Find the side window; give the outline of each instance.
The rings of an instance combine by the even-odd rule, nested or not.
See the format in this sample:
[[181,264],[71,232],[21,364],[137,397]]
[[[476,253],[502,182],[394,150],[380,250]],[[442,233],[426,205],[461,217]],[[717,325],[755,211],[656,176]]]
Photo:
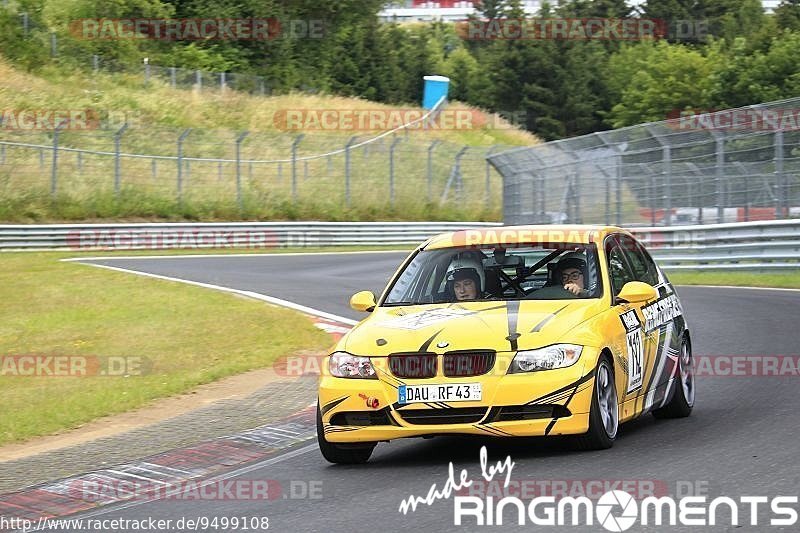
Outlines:
[[656,267],[652,260],[637,241],[626,235],[621,235],[619,239],[625,254],[633,270],[633,274],[636,281],[641,281],[655,287],[658,283],[658,277]]
[[611,279],[612,289],[615,296],[620,292],[625,283],[635,280],[628,268],[625,262],[623,250],[615,240],[609,239],[606,243],[606,251],[608,263],[609,275]]

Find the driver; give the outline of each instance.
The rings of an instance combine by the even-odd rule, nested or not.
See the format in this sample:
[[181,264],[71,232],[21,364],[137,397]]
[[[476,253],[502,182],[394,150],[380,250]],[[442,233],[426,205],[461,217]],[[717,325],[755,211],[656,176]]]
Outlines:
[[483,293],[484,280],[482,263],[474,258],[458,258],[453,261],[448,269],[447,276],[447,280],[450,291],[457,301],[477,300]]
[[576,252],[571,252],[559,260],[555,268],[555,280],[560,282],[564,289],[579,297],[584,297],[589,296],[590,292],[585,288],[587,276],[587,270],[586,261],[582,253]]

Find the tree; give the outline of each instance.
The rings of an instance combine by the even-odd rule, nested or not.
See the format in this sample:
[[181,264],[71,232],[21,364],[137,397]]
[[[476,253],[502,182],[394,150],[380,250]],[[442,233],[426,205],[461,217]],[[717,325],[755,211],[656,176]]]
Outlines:
[[609,61],[609,87],[612,94],[617,96],[618,103],[612,108],[607,119],[610,125],[616,128],[643,122],[665,120],[675,111],[709,107],[710,77],[713,63],[701,53],[684,45],[662,41],[654,43],[641,43],[625,47]]
[[775,20],[779,28],[800,31],[800,0],[783,0],[774,11]]

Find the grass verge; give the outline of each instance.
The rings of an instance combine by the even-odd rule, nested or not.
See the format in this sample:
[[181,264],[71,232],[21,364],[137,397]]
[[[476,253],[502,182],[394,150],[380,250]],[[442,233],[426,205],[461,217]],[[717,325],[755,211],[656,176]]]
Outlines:
[[141,357],[143,375],[72,377],[6,375],[19,369],[14,360],[4,356],[0,384],[3,407],[0,419],[0,445],[73,428],[100,417],[134,409],[155,399],[183,393],[203,383],[268,365],[278,357],[303,349],[325,349],[330,343],[329,337],[297,313],[254,301],[196,287],[140,277],[57,261],[61,258],[76,255],[67,253],[4,253],[0,273],[3,305],[0,309],[0,356],[27,355],[52,355],[94,357]]
[[708,271],[692,272],[668,272],[669,279],[672,283],[680,285],[708,285],[746,287],[791,288],[800,288],[800,272],[796,271],[786,272],[724,272],[720,271],[712,272]]

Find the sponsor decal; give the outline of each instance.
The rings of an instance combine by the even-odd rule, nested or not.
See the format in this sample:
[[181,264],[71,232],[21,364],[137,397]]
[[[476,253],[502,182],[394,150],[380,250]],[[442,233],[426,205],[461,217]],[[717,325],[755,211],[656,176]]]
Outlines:
[[645,332],[648,333],[671,321],[675,318],[683,314],[677,295],[673,293],[649,305],[642,307],[642,312],[646,321],[645,326]]
[[626,330],[626,341],[628,356],[628,361],[626,366],[628,373],[628,383],[626,392],[629,393],[641,388],[643,383],[643,349],[642,330],[641,323],[633,308],[619,316]]

